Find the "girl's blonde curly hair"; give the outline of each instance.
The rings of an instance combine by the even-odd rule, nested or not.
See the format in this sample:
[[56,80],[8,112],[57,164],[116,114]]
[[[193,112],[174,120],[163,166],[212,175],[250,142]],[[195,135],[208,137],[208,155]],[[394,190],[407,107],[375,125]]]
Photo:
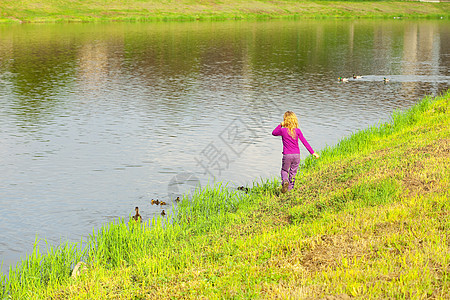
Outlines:
[[297,117],[294,112],[290,111],[286,111],[283,116],[284,119],[282,123],[282,127],[284,127],[288,129],[288,132],[291,137],[295,139],[296,138],[296,134],[295,129],[298,128],[298,121]]

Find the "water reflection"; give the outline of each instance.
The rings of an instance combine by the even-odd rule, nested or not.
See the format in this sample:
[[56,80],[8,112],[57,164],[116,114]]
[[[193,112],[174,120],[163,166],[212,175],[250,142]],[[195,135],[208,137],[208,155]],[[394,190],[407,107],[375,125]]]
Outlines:
[[[112,218],[129,216],[137,205],[144,220],[159,215],[160,211],[149,203],[152,198],[167,201],[169,211],[174,204],[168,198],[169,183],[179,174],[191,174],[204,185],[214,179],[231,182],[230,186],[244,185],[260,177],[278,176],[281,146],[270,134],[285,110],[293,110],[299,115],[302,131],[316,150],[335,143],[343,136],[387,118],[393,110],[407,108],[426,94],[436,94],[449,87],[449,21],[300,21],[265,22],[39,25],[0,26],[0,164],[2,171],[0,178],[0,256],[5,260],[4,269],[31,248],[36,235],[57,244],[61,238],[76,241]],[[350,76],[354,73],[365,75],[362,79],[338,84],[337,76]],[[390,76],[391,83],[383,84],[383,76]],[[187,188],[192,188],[192,182],[186,181]]]

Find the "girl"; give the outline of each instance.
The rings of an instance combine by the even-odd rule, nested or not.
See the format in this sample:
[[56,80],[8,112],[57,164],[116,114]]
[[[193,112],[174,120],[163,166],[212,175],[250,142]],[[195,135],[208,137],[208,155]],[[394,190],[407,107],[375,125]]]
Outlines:
[[282,185],[282,193],[285,193],[294,187],[295,178],[300,162],[300,152],[298,142],[299,138],[306,148],[315,158],[319,158],[319,156],[311,147],[304,137],[301,131],[298,127],[298,120],[294,112],[290,111],[285,112],[283,117],[284,121],[273,130],[272,135],[277,136],[282,136],[283,148],[283,154],[281,171]]

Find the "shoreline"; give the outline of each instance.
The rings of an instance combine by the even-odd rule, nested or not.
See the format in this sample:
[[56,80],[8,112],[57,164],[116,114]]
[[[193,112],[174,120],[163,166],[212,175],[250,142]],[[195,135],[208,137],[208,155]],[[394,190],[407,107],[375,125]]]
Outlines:
[[[182,199],[175,214],[140,224],[119,220],[106,225],[91,235],[86,250],[75,244],[64,244],[41,255],[38,249],[11,272],[9,278],[0,277],[0,297],[25,298],[84,298],[103,299],[121,295],[125,298],[186,298],[207,297],[248,298],[261,296],[324,297],[328,295],[346,295],[365,298],[395,298],[426,293],[437,298],[449,296],[448,277],[440,277],[448,262],[448,239],[450,204],[448,200],[449,173],[446,165],[449,160],[449,109],[450,89],[435,98],[427,97],[407,111],[393,113],[390,121],[355,133],[341,140],[337,145],[323,149],[319,161],[309,156],[302,164],[294,191],[281,195],[279,178],[254,183],[248,193],[229,190],[225,184],[205,188],[194,195],[190,201]],[[87,266],[77,279],[71,278],[72,270],[81,259]]]
[[0,24],[29,23],[119,22],[187,21],[205,21],[279,19],[354,19],[365,18],[380,19],[393,18],[416,19],[450,19],[450,2],[435,3],[423,2],[391,1],[357,1],[353,2],[343,1],[306,1],[294,2],[285,0],[274,2],[259,0],[245,1],[233,0],[225,3],[217,1],[184,0],[174,3],[154,0],[146,1],[131,0],[127,1],[112,0],[106,8],[105,2],[100,0],[59,2],[44,0],[38,4],[34,0],[8,1],[0,3]]

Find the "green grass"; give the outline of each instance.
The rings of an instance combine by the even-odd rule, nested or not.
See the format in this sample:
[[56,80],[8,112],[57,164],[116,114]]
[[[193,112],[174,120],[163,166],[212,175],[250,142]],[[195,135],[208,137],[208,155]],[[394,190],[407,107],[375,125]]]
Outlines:
[[222,1],[206,0],[187,0],[173,1],[151,0],[107,0],[60,1],[50,0],[43,0],[39,1],[31,0],[2,0],[0,4],[0,23],[21,22],[94,22],[117,21],[137,22],[156,21],[183,21],[208,20],[253,19],[286,18],[386,18],[400,17],[413,18],[449,18],[450,3],[428,3],[404,1],[296,1],[284,0],[276,1],[254,0],[249,1],[239,0]]
[[[295,190],[281,195],[279,179],[262,180],[254,183],[248,194],[232,190],[225,185],[217,185],[196,192],[190,201],[186,198],[179,204],[176,214],[139,224],[118,220],[93,233],[85,250],[79,244],[63,245],[42,256],[36,247],[33,255],[10,271],[10,278],[3,277],[0,287],[0,298],[26,299],[123,299],[184,298],[321,298],[329,296],[369,299],[420,299],[424,298],[445,299],[450,298],[450,256],[449,145],[450,137],[448,112],[450,96],[449,92],[435,98],[427,97],[408,111],[394,113],[390,121],[359,132],[322,151],[320,159],[307,158],[299,170]],[[88,269],[75,279],[70,277],[71,269],[80,259],[86,262]]]

